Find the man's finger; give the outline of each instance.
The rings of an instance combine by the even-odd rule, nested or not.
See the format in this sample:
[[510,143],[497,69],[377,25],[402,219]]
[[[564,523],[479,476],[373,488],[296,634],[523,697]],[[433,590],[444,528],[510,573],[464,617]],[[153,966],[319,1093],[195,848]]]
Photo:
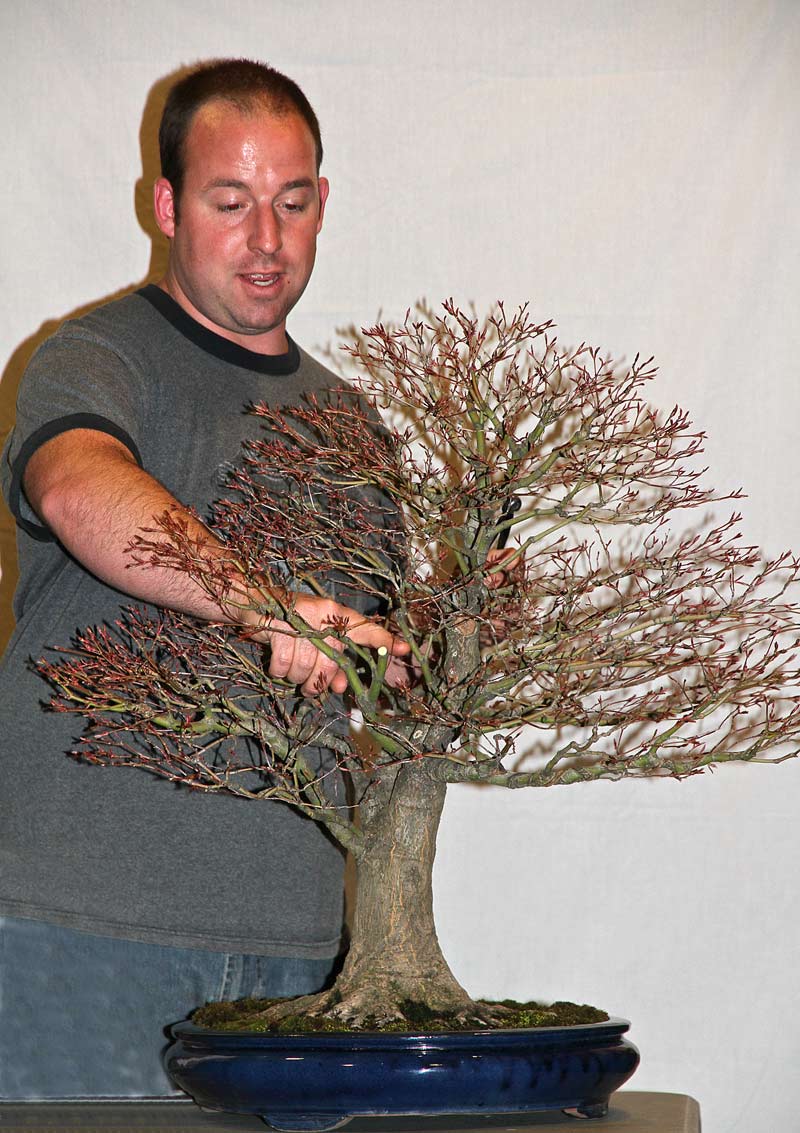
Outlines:
[[346,633],[347,637],[355,643],[373,649],[386,648],[392,656],[397,656],[407,655],[410,651],[410,645],[402,639],[392,634],[382,626],[375,622],[365,620],[348,627]]
[[343,693],[347,687],[347,679],[345,673],[332,661],[321,653],[317,653],[318,662],[300,686],[303,696],[314,696],[321,695],[327,690],[337,693]]
[[[273,630],[270,635],[270,653],[269,674],[273,677],[287,680],[291,683],[310,687],[319,675],[315,670],[321,669],[326,686],[329,682],[330,677],[338,671],[335,662],[319,651],[312,642],[290,630],[288,626],[285,631]],[[335,650],[341,652],[344,648],[342,643],[329,637],[326,642]]]

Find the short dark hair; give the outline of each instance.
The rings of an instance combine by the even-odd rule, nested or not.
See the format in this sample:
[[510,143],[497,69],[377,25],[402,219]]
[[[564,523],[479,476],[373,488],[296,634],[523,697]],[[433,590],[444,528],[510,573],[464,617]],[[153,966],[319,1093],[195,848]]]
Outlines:
[[246,59],[219,59],[202,64],[177,81],[168,94],[159,129],[159,144],[162,175],[170,182],[173,190],[177,221],[177,211],[185,174],[185,143],[194,115],[207,102],[217,99],[231,103],[243,113],[251,113],[259,104],[278,116],[294,111],[302,117],[311,132],[315,146],[317,171],[321,165],[323,150],[318,119],[306,96],[293,80],[268,65]]

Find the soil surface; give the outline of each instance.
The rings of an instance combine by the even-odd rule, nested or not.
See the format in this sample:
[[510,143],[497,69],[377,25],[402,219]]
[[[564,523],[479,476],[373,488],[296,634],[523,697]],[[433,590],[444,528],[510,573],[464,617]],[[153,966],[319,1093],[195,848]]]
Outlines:
[[[280,1000],[272,999],[244,999],[239,1001],[211,1003],[193,1013],[192,1021],[201,1026],[215,1030],[283,1033],[342,1032],[346,1030],[341,1021],[320,1015],[289,1015],[273,1025],[263,1019],[264,1011]],[[508,1009],[503,1014],[502,1029],[512,1029],[569,1026],[607,1021],[608,1014],[592,1006],[561,1002],[546,1005],[536,1002],[521,1003],[510,1000],[499,1001],[477,1001]],[[384,1026],[377,1026],[374,1021],[367,1018],[361,1026],[348,1028],[362,1032],[401,1032],[475,1031],[475,1025],[465,1024],[450,1016],[436,1013],[423,1004],[405,1002],[402,1006],[403,1020]]]

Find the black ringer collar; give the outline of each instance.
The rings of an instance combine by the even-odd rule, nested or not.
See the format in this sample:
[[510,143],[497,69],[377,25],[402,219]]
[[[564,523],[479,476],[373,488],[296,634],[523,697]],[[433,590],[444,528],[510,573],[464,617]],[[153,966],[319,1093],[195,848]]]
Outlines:
[[145,299],[181,334],[207,353],[228,363],[256,372],[278,376],[294,374],[300,365],[300,356],[297,344],[287,335],[289,350],[283,355],[261,354],[247,349],[217,334],[194,320],[170,295],[155,284],[150,284],[135,292]]

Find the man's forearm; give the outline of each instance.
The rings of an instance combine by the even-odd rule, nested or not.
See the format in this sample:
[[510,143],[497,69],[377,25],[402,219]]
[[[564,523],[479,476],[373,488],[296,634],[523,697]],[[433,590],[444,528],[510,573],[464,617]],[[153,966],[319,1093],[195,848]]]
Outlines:
[[[385,648],[391,653],[406,654],[409,648],[379,625],[331,599],[310,595],[261,590],[252,582],[230,578],[230,592],[223,600],[182,569],[135,563],[128,549],[135,538],[146,536],[160,516],[171,510],[186,523],[189,535],[198,542],[199,553],[220,561],[226,558],[226,547],[155,479],[139,467],[129,450],[119,440],[93,430],[72,430],[48,441],[32,455],[23,479],[27,501],[70,554],[98,578],[131,597],[207,620],[243,624],[254,630],[253,638],[271,646],[270,674],[299,685],[306,695],[315,695],[326,688],[343,693],[348,681],[334,659],[322,652],[279,617],[272,618],[267,607],[270,595],[291,608],[311,629],[324,631],[327,626],[347,626],[346,634],[354,643],[374,649]],[[341,651],[342,645],[335,634],[327,639],[332,649]],[[389,680],[405,681],[404,673],[393,668]]]
[[236,620],[185,572],[162,567],[136,565],[127,549],[135,538],[153,528],[155,520],[171,509],[187,523],[190,533],[206,547],[210,558],[223,556],[224,548],[212,532],[198,521],[157,480],[141,469],[125,446],[111,437],[89,430],[74,430],[52,439],[32,456],[24,477],[25,495],[36,513],[69,552],[96,577],[131,597],[209,620]]

